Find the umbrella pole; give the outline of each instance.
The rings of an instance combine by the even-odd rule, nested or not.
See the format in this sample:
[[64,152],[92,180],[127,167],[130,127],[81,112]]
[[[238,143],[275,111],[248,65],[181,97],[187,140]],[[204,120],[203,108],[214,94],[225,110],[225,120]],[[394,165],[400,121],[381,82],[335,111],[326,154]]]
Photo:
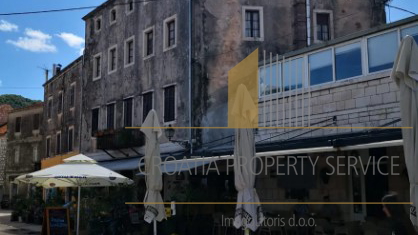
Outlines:
[[79,223],[80,211],[80,204],[81,200],[80,199],[81,191],[81,187],[78,187],[78,196],[77,211],[77,223],[76,234],[79,235],[79,225],[80,221]]
[[156,219],[154,219],[153,224],[154,235],[157,235],[157,224]]

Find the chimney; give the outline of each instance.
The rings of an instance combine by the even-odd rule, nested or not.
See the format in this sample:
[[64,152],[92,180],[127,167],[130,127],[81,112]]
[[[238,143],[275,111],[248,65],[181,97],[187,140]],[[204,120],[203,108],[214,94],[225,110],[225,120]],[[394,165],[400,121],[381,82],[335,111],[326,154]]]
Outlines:
[[56,74],[60,73],[62,65],[60,64],[53,64],[53,76],[58,75]]
[[48,80],[48,76],[49,70],[48,69],[44,69],[45,75],[45,79],[46,83]]

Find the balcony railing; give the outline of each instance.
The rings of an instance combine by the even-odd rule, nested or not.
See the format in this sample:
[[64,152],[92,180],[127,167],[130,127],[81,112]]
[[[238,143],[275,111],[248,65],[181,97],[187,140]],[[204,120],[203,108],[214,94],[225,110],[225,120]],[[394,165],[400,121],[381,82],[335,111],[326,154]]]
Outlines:
[[138,129],[121,129],[117,130],[100,131],[96,133],[97,141],[97,149],[119,149],[137,147],[142,147],[145,143],[145,137],[143,133]]

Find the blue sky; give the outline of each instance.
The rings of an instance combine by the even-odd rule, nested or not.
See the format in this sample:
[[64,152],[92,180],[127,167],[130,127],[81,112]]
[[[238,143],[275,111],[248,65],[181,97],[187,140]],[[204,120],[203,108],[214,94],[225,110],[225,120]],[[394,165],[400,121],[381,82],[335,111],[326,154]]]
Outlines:
[[[91,10],[80,10],[75,11],[52,13],[6,16],[0,16],[0,94],[17,94],[22,95],[28,98],[43,100],[43,89],[42,85],[45,81],[44,73],[41,67],[51,68],[53,63],[61,63],[64,67],[80,55],[80,51],[84,46],[84,22],[81,18]],[[86,6],[98,6],[106,0],[10,0],[0,0],[0,13],[35,11],[40,10],[68,8]],[[418,5],[415,0],[393,0],[390,4],[418,13]],[[387,20],[393,22],[412,15],[395,9],[390,9],[390,17],[387,9]]]

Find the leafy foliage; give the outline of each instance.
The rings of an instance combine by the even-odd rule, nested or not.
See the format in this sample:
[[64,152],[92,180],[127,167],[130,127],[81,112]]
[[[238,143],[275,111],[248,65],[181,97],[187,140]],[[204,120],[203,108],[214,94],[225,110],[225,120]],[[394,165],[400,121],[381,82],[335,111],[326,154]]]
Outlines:
[[4,104],[8,104],[12,106],[14,108],[22,108],[33,104],[42,101],[36,100],[32,100],[19,95],[10,94],[6,94],[4,95],[0,95],[0,105]]

